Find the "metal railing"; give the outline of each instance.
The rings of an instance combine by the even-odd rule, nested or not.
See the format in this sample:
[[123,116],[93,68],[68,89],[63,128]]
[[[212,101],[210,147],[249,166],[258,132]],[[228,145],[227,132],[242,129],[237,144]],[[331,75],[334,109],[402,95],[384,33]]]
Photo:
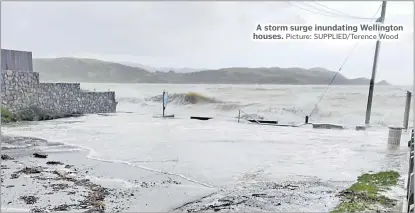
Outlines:
[[241,115],[240,117],[241,111],[243,113],[248,117],[255,121],[256,123],[261,124],[258,120],[254,118],[242,110],[241,109],[237,110],[239,111],[238,116],[238,124],[240,120]]
[[407,194],[406,198],[407,202],[407,207],[406,212],[409,213],[414,212],[414,130],[413,128],[411,134],[411,138],[408,142],[408,147],[410,148],[409,165],[408,173],[407,186]]

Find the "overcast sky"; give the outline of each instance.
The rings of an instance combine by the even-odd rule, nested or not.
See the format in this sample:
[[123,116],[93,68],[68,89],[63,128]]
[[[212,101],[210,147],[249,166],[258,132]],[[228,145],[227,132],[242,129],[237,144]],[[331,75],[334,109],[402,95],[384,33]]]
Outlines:
[[[212,2],[161,2],[1,2],[1,47],[5,48],[32,51],[34,57],[61,57],[66,56],[95,58],[103,60],[132,62],[157,67],[170,67],[215,68],[239,66],[250,67],[276,66],[281,67],[322,67],[337,71],[355,44],[355,41],[343,42],[336,41],[314,42],[254,42],[251,38],[257,24],[271,23],[276,24],[349,24],[369,23],[373,20],[352,18],[348,16],[368,18],[374,17],[382,2],[305,2]],[[382,42],[378,69],[377,80],[387,80],[395,84],[412,84],[413,68],[413,2],[393,2],[389,1],[387,5],[385,23],[405,26],[406,33],[400,35],[400,42]],[[341,72],[348,77],[370,77],[375,44],[374,42],[359,42]],[[338,10],[337,15],[323,6]]]

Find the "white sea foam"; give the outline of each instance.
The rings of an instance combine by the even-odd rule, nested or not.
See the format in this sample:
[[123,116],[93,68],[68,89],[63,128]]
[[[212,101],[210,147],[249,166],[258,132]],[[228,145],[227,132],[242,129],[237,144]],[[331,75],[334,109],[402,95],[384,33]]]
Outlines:
[[[301,124],[314,107],[322,92],[321,87],[309,86],[302,86],[192,85],[138,85],[120,84],[111,86],[119,98],[144,101],[149,97],[160,95],[164,89],[171,94],[178,93],[196,92],[222,101],[222,103],[196,104],[189,105],[169,104],[166,110],[168,114],[175,114],[176,119],[167,119],[153,118],[153,115],[161,113],[161,106],[148,104],[144,106],[138,101],[119,102],[118,111],[131,113],[118,113],[114,116],[91,115],[74,119],[78,123],[64,122],[65,119],[38,123],[28,128],[27,126],[3,128],[4,133],[17,135],[43,138],[88,150],[88,158],[102,161],[125,164],[158,173],[174,175],[206,187],[223,188],[230,184],[239,183],[242,177],[253,177],[253,181],[260,181],[311,177],[323,180],[338,181],[354,181],[362,172],[395,169],[403,173],[407,166],[406,134],[404,133],[400,150],[392,155],[387,148],[387,125],[401,125],[405,101],[405,88],[393,87],[378,87],[375,91],[372,120],[374,127],[366,131],[354,131],[354,125],[361,125],[364,120],[367,87],[334,87],[329,90],[310,118],[310,122],[323,123],[327,122],[343,124],[351,128],[344,130],[320,130],[305,126],[298,128],[251,125],[237,122],[238,110],[224,110],[218,106],[224,103],[237,103],[245,112],[284,123],[292,123]],[[215,118],[208,121],[190,120],[189,116],[206,116]],[[108,87],[104,84],[87,84],[81,86],[97,88],[107,91]],[[263,168],[264,172],[256,173],[258,168]]]

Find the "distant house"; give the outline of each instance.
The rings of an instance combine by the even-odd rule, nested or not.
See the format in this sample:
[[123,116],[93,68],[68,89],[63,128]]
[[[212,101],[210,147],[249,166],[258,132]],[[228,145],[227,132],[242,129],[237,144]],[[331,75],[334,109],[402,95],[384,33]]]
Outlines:
[[22,51],[3,49],[1,49],[1,71],[9,70],[18,71],[33,72],[32,52]]

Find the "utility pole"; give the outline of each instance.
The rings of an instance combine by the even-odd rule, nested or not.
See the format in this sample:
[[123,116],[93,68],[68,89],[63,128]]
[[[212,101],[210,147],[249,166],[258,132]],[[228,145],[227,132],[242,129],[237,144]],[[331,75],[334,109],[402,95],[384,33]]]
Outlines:
[[[370,81],[368,99],[366,113],[365,123],[367,126],[370,122],[371,111],[372,105],[373,94],[375,81],[377,65],[380,47],[380,40],[377,40],[376,45],[373,64],[372,71],[372,73]],[[381,14],[380,18],[375,22],[383,24],[384,22],[386,10],[386,1],[383,1],[382,3],[381,10]]]

